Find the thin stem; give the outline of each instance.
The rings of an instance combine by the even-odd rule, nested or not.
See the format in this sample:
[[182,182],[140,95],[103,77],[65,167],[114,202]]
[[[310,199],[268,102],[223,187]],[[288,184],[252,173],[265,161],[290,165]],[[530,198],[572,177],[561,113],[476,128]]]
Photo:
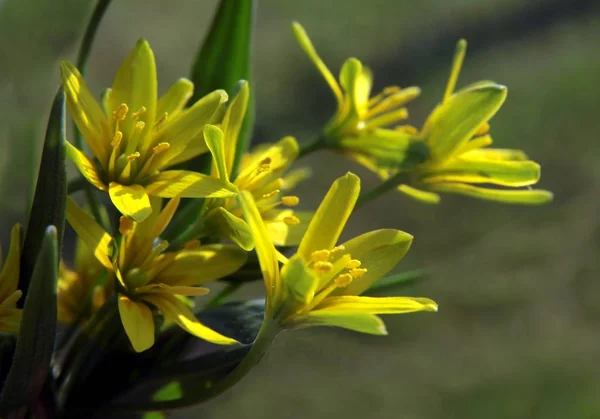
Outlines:
[[299,154],[298,159],[320,149],[325,148],[326,144],[325,139],[323,135],[320,135],[315,138],[311,140],[303,142],[299,144]]
[[87,186],[88,182],[84,177],[78,177],[68,182],[67,189],[67,193],[70,195],[79,191],[83,189]]
[[391,177],[380,183],[372,189],[367,191],[359,196],[356,206],[357,208],[374,199],[383,194],[396,187],[400,184],[409,182],[409,173],[400,171],[395,174]]
[[206,309],[217,307],[223,304],[226,299],[234,293],[240,288],[242,284],[238,282],[229,283],[212,298],[203,308]]

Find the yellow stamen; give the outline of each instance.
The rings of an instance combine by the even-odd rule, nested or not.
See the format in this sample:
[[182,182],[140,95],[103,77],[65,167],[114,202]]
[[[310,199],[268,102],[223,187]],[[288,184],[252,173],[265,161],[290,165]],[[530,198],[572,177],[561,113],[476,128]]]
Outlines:
[[114,111],[113,112],[113,116],[115,120],[120,121],[124,120],[128,112],[128,106],[124,103],[123,103]]
[[170,148],[170,143],[166,142],[162,142],[153,148],[154,155],[155,154],[159,154],[165,151]]
[[340,275],[336,278],[333,281],[336,286],[342,288],[347,286],[352,282],[354,278],[351,274],[346,273]]
[[393,124],[401,120],[408,118],[408,110],[405,108],[401,108],[384,114],[375,118],[369,120],[362,126],[359,128],[369,129],[373,129]]
[[285,216],[283,220],[285,224],[290,225],[296,225],[300,224],[300,220],[295,216],[291,215],[293,216]]
[[357,269],[353,269],[348,273],[354,278],[359,278],[363,276],[367,273],[367,269],[361,268],[355,268]]
[[137,120],[141,114],[142,114],[147,111],[146,107],[142,106],[138,111],[132,114],[132,118],[135,120]]
[[280,193],[280,190],[278,189],[276,189],[268,193],[262,195],[262,199],[269,199],[275,196]]
[[333,266],[330,262],[322,261],[318,261],[313,265],[313,269],[317,271],[317,272],[324,273],[330,272],[333,267]]
[[294,206],[298,205],[300,201],[299,197],[295,196],[285,196],[281,198],[282,204],[288,206]]
[[120,216],[119,227],[119,231],[123,236],[127,236],[128,235],[132,232],[134,225],[134,221],[124,216]]
[[345,246],[341,245],[334,247],[331,251],[331,257],[332,257],[336,256],[345,251]]
[[123,136],[122,132],[120,131],[116,131],[114,135],[113,139],[111,143],[111,146],[115,148],[119,146],[122,140]]
[[138,151],[127,156],[127,160],[130,162],[131,162],[135,160],[140,157],[140,153]]
[[326,249],[321,249],[323,250],[314,251],[311,255],[311,259],[316,262],[321,261],[325,261],[329,260],[330,255],[330,251]]
[[155,129],[158,129],[164,122],[168,118],[168,114],[169,113],[165,112],[160,119],[157,120],[155,124]]
[[353,259],[347,264],[346,268],[349,269],[355,269],[360,267],[361,265],[361,261],[356,259]]
[[201,245],[201,241],[196,239],[188,241],[184,244],[184,249],[190,250],[199,248]]

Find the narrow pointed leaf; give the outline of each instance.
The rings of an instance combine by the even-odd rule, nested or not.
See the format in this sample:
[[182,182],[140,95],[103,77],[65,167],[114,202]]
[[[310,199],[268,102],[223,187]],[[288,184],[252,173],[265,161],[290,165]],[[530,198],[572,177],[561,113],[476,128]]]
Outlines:
[[26,298],[23,313],[19,335],[11,368],[0,396],[0,417],[6,417],[10,412],[20,409],[36,400],[44,384],[49,371],[50,362],[54,346],[57,314],[56,296],[58,268],[58,231],[53,225],[46,229],[32,277],[31,284],[31,289]]
[[66,190],[65,148],[65,96],[62,88],[59,88],[52,106],[48,123],[36,188],[25,237],[22,254],[19,287],[26,297],[29,288],[29,284],[36,260],[46,233],[47,225],[54,225],[57,230],[58,247],[60,248],[64,229]]

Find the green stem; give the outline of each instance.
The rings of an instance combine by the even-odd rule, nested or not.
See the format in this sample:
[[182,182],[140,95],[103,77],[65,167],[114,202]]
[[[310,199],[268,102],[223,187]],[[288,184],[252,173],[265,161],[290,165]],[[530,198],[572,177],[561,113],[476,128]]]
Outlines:
[[226,299],[234,293],[240,288],[242,284],[237,282],[235,283],[231,283],[227,284],[224,288],[217,293],[214,298],[209,301],[203,308],[206,309],[217,307],[223,304]]
[[319,136],[311,140],[303,142],[299,144],[299,154],[298,159],[320,149],[325,148],[326,144],[325,140],[324,135],[319,135]]
[[380,183],[372,189],[367,191],[359,196],[356,206],[357,208],[372,200],[394,188],[403,183],[407,183],[410,181],[408,173],[400,171],[384,181]]
[[75,193],[86,188],[89,182],[83,177],[78,177],[68,182],[67,187],[67,193],[70,195]]

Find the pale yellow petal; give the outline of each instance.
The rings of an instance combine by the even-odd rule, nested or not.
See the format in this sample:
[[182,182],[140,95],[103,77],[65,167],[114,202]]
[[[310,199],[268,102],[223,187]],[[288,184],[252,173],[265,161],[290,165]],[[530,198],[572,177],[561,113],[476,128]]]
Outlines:
[[152,238],[159,237],[169,224],[176,212],[180,202],[180,198],[172,198],[162,210],[157,218],[153,224]]
[[298,324],[301,326],[328,326],[339,327],[363,333],[375,335],[387,335],[387,331],[384,323],[378,316],[366,313],[343,313],[333,312],[326,310],[318,310],[309,312],[307,316]]
[[235,340],[227,337],[207,327],[197,320],[188,307],[174,296],[166,294],[150,295],[143,296],[145,300],[155,305],[158,309],[162,311],[165,318],[169,319],[177,323],[183,329],[191,334],[209,342],[222,345],[231,345],[239,343]]
[[111,250],[112,237],[107,233],[96,222],[93,217],[84,211],[68,196],[66,203],[66,219],[79,237],[93,253],[96,258],[103,266],[112,271],[113,267],[111,260]]
[[145,189],[147,194],[167,198],[175,197],[190,198],[225,198],[235,196],[238,192],[236,187],[230,183],[226,183],[218,179],[200,173],[182,170],[170,170],[151,177],[145,181],[146,185]]
[[313,299],[319,283],[318,279],[313,272],[306,264],[299,255],[293,255],[283,267],[281,271],[282,281],[288,291],[289,295],[294,301],[299,306],[308,304]]
[[355,175],[351,173],[347,173],[346,175],[337,179],[333,184],[317,210],[310,223],[304,237],[301,242],[297,253],[302,256],[305,260],[310,260],[311,254],[315,251],[323,249],[332,249],[337,242],[346,222],[350,216],[360,192],[360,179]]
[[399,314],[420,311],[431,311],[436,312],[438,308],[437,304],[433,301],[427,298],[409,297],[373,297],[351,296],[336,296],[327,298],[315,308],[318,311],[326,311],[332,313],[357,313],[382,314]]
[[250,251],[254,249],[254,243],[250,229],[247,223],[242,219],[232,214],[223,207],[218,207],[207,214],[204,220],[205,228],[207,233],[223,239],[232,241],[246,251]]
[[445,193],[457,193],[475,198],[511,204],[538,205],[545,204],[552,201],[554,195],[550,192],[545,190],[528,189],[522,190],[512,190],[492,189],[459,183],[442,183],[440,184],[432,184],[427,187],[433,191]]
[[188,101],[192,96],[194,88],[193,84],[189,79],[181,78],[171,85],[167,91],[159,98],[157,105],[157,110],[156,114],[158,120],[166,113],[168,119],[175,117],[184,107]]
[[202,296],[208,294],[210,290],[208,288],[192,286],[172,286],[162,283],[153,283],[136,288],[136,293],[141,295],[146,293],[153,294],[169,294],[187,296]]
[[152,209],[148,195],[145,189],[140,185],[134,185],[126,186],[113,182],[109,183],[109,193],[111,200],[115,206],[123,215],[132,219],[137,222],[141,222],[152,213]]
[[100,171],[92,160],[68,142],[66,142],[66,153],[70,160],[75,164],[82,175],[93,185],[102,191],[107,191],[109,187],[102,181]]
[[204,128],[204,138],[213,158],[212,175],[219,178],[225,182],[229,182],[229,174],[228,167],[226,166],[224,134],[222,130],[218,127],[213,125],[207,124]]
[[133,347],[136,352],[142,352],[153,346],[155,337],[155,328],[153,316],[151,311],[146,304],[133,301],[123,294],[119,294],[118,304],[121,320],[126,333]]
[[412,187],[408,185],[403,184],[399,185],[397,189],[404,194],[410,197],[423,203],[430,204],[438,204],[441,200],[440,196],[436,193],[422,190]]
[[[275,217],[264,220],[271,239],[276,246],[296,246],[301,242],[302,238],[305,234],[309,224],[315,212],[305,211],[281,210],[283,211],[278,211]],[[283,220],[292,215],[296,217],[300,222],[297,224],[289,225]]]
[[230,102],[223,118],[222,125],[225,136],[224,140],[225,146],[225,166],[231,171],[233,167],[239,135],[246,112],[250,96],[249,83],[245,80],[241,85],[239,91],[236,95]]

